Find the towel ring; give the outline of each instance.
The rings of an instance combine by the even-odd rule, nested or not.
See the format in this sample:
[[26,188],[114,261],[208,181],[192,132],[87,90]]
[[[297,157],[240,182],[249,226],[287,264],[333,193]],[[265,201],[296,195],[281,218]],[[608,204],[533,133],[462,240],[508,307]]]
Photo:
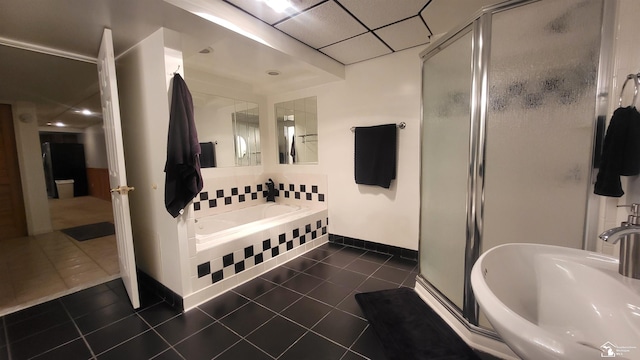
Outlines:
[[635,105],[637,100],[640,84],[640,82],[638,78],[638,74],[628,74],[625,81],[623,84],[620,95],[618,107],[621,107],[622,105],[623,96],[626,85],[629,80],[633,80],[634,82],[634,94],[633,101],[631,105]]

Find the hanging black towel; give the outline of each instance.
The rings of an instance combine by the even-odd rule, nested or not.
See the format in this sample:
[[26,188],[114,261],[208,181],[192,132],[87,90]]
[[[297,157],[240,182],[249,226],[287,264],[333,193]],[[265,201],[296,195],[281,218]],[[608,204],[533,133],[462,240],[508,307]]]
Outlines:
[[640,174],[640,115],[635,107],[626,107],[615,110],[607,130],[604,141],[600,167],[595,186],[594,193],[600,195],[612,197],[621,197],[624,193],[621,185],[620,176],[631,176]]
[[199,157],[201,150],[194,121],[192,97],[182,77],[177,72],[174,76],[168,134],[167,153],[167,158],[165,166],[165,205],[169,213],[175,218],[180,214],[184,208],[202,189],[203,183],[200,171]]
[[376,185],[386,188],[390,187],[391,180],[396,178],[397,129],[395,124],[388,124],[379,126],[365,127],[355,127],[355,181],[357,184]]
[[216,161],[215,151],[215,147],[213,142],[206,142],[200,143],[201,151],[200,160],[200,164],[201,168],[209,168],[217,166]]

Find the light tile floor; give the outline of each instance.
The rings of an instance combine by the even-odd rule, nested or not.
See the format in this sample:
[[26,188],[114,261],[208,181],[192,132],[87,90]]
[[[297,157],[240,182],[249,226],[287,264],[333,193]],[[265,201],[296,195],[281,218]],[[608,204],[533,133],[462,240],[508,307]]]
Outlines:
[[67,294],[114,279],[119,275],[116,240],[114,235],[80,242],[69,237],[58,230],[71,227],[106,221],[113,222],[113,216],[110,202],[87,196],[68,199],[50,199],[49,202],[54,232],[50,233],[0,241],[0,315],[9,313]]

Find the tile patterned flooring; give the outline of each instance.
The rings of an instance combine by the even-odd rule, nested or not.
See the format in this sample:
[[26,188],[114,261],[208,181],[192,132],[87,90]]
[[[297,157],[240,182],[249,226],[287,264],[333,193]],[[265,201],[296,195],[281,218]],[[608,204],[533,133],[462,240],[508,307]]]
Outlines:
[[380,345],[354,298],[355,293],[408,286],[413,287],[417,273],[416,262],[349,247],[328,243],[268,272],[185,313],[178,312],[142,288],[142,308],[132,310],[120,279],[115,280],[0,318],[0,360],[43,359],[242,359],[343,359],[384,359]]
[[50,233],[0,241],[0,315],[12,312],[44,301],[116,278],[119,273],[116,239],[114,235],[81,242],[76,241],[58,230],[71,227],[106,221],[114,222],[110,202],[91,197],[78,197],[69,199],[50,199],[49,202],[54,232]]

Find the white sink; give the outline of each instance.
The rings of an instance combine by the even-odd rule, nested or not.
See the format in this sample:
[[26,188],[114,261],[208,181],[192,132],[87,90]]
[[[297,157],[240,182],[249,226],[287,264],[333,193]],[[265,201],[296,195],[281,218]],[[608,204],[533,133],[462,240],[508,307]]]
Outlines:
[[506,244],[491,249],[482,255],[472,269],[471,280],[475,296],[486,316],[496,331],[516,354],[524,359],[600,359],[604,358],[629,359],[640,359],[640,281],[625,277],[618,273],[618,259],[600,254],[581,250],[546,245],[530,244]]

